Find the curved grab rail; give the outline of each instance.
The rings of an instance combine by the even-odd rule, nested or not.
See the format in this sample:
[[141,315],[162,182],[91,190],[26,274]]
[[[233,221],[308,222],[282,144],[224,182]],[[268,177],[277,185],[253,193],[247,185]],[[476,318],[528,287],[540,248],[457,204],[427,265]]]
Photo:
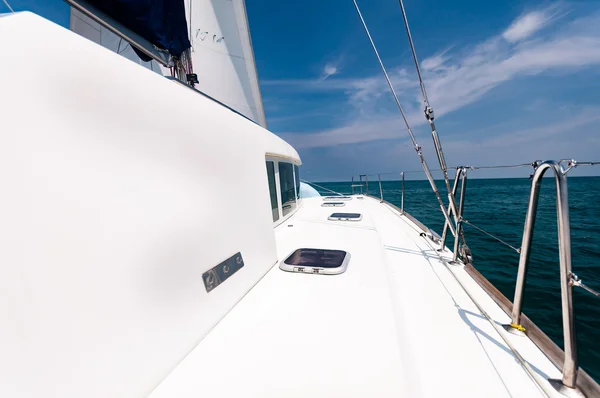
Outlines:
[[[458,233],[453,234],[455,238],[453,263],[461,253],[459,239],[462,235],[462,223],[468,224],[520,253],[518,275],[515,291],[514,304],[505,298],[507,305],[502,305],[502,300],[493,299],[507,312],[511,314],[511,324],[503,325],[506,330],[517,335],[526,335],[527,330],[520,324],[522,320],[531,330],[531,339],[550,359],[558,367],[562,367],[562,379],[549,379],[550,384],[561,394],[572,397],[585,397],[584,390],[588,394],[597,394],[600,388],[584,371],[579,372],[573,311],[572,286],[579,286],[600,298],[600,293],[584,285],[578,277],[571,270],[571,243],[567,184],[566,174],[571,168],[581,165],[596,165],[600,162],[577,162],[571,159],[556,161],[536,161],[530,164],[499,166],[456,167],[457,171],[453,188],[449,194],[453,196],[457,196],[459,184],[461,185],[459,205],[456,211],[449,206],[447,210],[449,217],[445,219],[444,231],[441,246],[444,251],[448,230],[452,231],[448,219],[454,215],[455,227]],[[542,178],[548,169],[554,170],[557,194],[557,215],[562,307],[564,350],[560,350],[559,346],[547,347],[551,340],[522,314],[523,297]],[[463,219],[464,197],[466,187],[467,171],[484,168],[526,167],[534,167],[534,173],[530,176],[532,183],[521,248],[516,248],[497,237]],[[414,221],[419,222],[404,212],[404,172],[402,172],[402,207],[399,212],[409,217]],[[389,173],[380,173],[379,178],[381,200],[383,200],[380,175]],[[364,174],[359,176],[361,190],[363,185],[362,177],[369,178]],[[581,380],[577,388],[578,373]],[[429,229],[421,224],[424,231]],[[493,286],[482,277],[488,285]]]
[[507,330],[521,332],[525,331],[521,324],[521,319],[524,289],[530,256],[530,252],[537,211],[542,178],[547,170],[552,170],[555,176],[557,195],[557,215],[561,289],[564,346],[565,355],[562,380],[551,380],[552,384],[560,391],[566,388],[575,390],[578,370],[578,365],[572,297],[571,245],[567,182],[566,171],[559,161],[547,161],[540,164],[533,175],[530,197],[524,228],[512,314],[511,325],[506,325]]

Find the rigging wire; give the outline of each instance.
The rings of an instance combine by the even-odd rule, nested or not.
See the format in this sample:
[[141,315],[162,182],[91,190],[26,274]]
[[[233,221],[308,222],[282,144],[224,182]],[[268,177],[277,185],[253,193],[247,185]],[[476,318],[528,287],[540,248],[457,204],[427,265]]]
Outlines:
[[532,167],[532,163],[522,163],[524,164],[506,165],[502,165],[482,166],[469,166],[467,167],[471,170],[490,169],[515,168],[522,167]]
[[[493,165],[471,166],[463,166],[471,171],[485,169],[494,169],[511,168],[528,167],[532,167],[532,163],[520,163],[522,164],[506,165]],[[383,175],[387,175],[400,174],[400,172],[383,172],[385,173],[364,174],[362,175],[370,176]],[[600,164],[600,162],[577,162],[577,165],[591,165],[589,163]],[[420,173],[424,170],[410,170],[402,172],[406,174],[411,173]],[[451,166],[453,167],[448,167],[448,169],[455,170],[462,166]],[[442,171],[442,169],[431,169],[430,172],[438,172]]]
[[595,161],[593,162],[578,162],[578,166],[585,165],[583,166],[587,166],[590,165],[588,166],[599,165],[600,163],[600,161]]
[[[486,169],[497,169],[512,168],[529,167],[533,167],[533,162],[531,163],[525,163],[506,165],[490,165],[468,166],[463,166],[471,171],[481,170]],[[575,166],[591,166],[600,165],[600,161],[577,161]],[[364,176],[368,176],[370,177],[380,175],[393,175],[395,174],[400,175],[400,172],[394,172],[389,172],[366,174],[361,174]],[[403,171],[404,174],[417,173],[422,173],[424,170],[411,170],[407,171]],[[462,166],[452,166],[447,168],[450,170],[456,170]],[[442,171],[442,169],[430,169],[431,172],[438,172]],[[562,159],[562,161],[571,160],[569,159]]]
[[571,284],[574,286],[580,287],[592,294],[597,298],[600,298],[600,292],[597,291],[591,288],[584,284],[582,280],[575,274],[571,272]]
[[521,249],[513,246],[509,244],[503,240],[492,234],[477,226],[465,219],[461,219],[462,222],[470,226],[494,239],[499,242],[519,253],[521,252]]
[[446,187],[448,192],[450,205],[454,212],[456,222],[456,204],[454,196],[451,194],[452,190],[450,185],[450,181],[448,176],[446,163],[441,144],[434,123],[434,112],[429,102],[421,72],[414,44],[410,30],[406,12],[404,6],[403,1],[399,0],[405,27],[414,62],[418,77],[425,106],[424,113],[427,120],[431,128],[434,145]]
[[[456,231],[454,226],[446,209],[426,161],[422,153],[421,147],[418,144],[406,117],[403,109],[383,63],[360,10],[356,0],[353,0],[354,5],[370,43],[377,58],[383,73],[399,110],[401,114],[414,147],[420,159],[422,166],[432,188],[438,200],[441,209],[453,235],[456,235]],[[450,200],[454,208],[456,208],[453,196]],[[447,180],[447,185],[450,193],[449,183]]]
[[317,184],[313,182],[308,181],[303,179],[300,179],[300,181],[308,184],[313,185],[324,190],[335,194],[340,196],[344,196],[344,194],[338,192],[324,187]]
[[4,3],[12,13],[15,13],[14,9],[10,6],[7,0],[3,0]]
[[188,20],[189,26],[189,39],[193,50],[193,45],[192,18],[192,7],[193,1],[191,0],[189,2],[189,16]]
[[[513,250],[518,253],[520,253],[521,249],[509,244],[504,240],[480,227],[461,217],[460,221],[472,227],[482,233],[490,237]],[[532,166],[532,163],[522,163],[524,164],[507,165],[479,166],[469,167],[469,169],[477,170],[478,169],[507,168]],[[580,282],[576,275],[574,275],[574,286],[582,287],[584,289],[598,297],[599,297],[600,293],[592,289]],[[589,166],[600,165],[600,161],[583,161],[581,162],[577,161],[576,166]],[[438,207],[422,201],[420,204],[438,211],[442,211]],[[420,172],[421,171],[407,171],[403,173]],[[436,172],[441,170],[432,170]],[[379,173],[383,175],[387,173]],[[397,172],[392,174],[398,174]]]
[[430,107],[424,83],[422,77],[420,68],[415,49],[406,14],[404,6],[402,0],[399,0],[399,2],[401,9],[405,27],[410,46],[418,77],[422,94],[426,108],[430,108]]

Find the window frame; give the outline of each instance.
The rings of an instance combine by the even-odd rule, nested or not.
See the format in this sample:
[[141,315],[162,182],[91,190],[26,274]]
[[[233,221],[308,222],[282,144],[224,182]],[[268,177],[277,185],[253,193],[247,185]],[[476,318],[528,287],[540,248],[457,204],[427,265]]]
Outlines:
[[[296,182],[296,166],[298,167],[302,164],[292,159],[269,155],[265,155],[265,173],[267,173],[266,162],[273,162],[275,174],[275,183],[277,194],[277,202],[279,218],[273,222],[274,227],[280,225],[296,213],[302,204],[300,189]],[[279,172],[279,163],[287,163],[292,165],[294,188],[294,192],[296,200],[296,208],[284,216],[283,213],[281,198],[281,188]],[[269,207],[271,206],[270,197],[270,191],[269,194]],[[269,175],[266,175],[267,179]],[[268,180],[267,181],[268,186]]]
[[[296,185],[294,167],[295,166],[292,162],[278,161],[278,168],[280,176],[280,187],[281,189],[282,179],[283,178],[285,182],[286,191],[280,190],[280,198],[282,205],[282,214],[286,217],[295,211],[298,205],[298,197],[296,189]],[[289,204],[289,208],[283,209],[283,203]]]
[[[267,175],[269,191],[269,200],[271,208],[272,217],[277,217],[271,222],[275,223],[279,221],[281,217],[281,213],[279,209],[280,205],[279,206],[280,200],[278,195],[277,182],[278,174],[276,168],[276,161],[266,159],[265,164],[267,171]],[[275,190],[274,194],[275,198],[274,204],[272,198],[273,200],[271,189],[271,184],[272,182]],[[272,173],[273,181],[270,181],[269,166],[272,166]],[[275,205],[275,208],[272,207]]]

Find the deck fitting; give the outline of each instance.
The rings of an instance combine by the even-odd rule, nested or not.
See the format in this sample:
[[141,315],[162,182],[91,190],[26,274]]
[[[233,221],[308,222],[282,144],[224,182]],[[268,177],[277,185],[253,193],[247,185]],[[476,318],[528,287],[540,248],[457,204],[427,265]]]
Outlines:
[[548,381],[553,388],[563,395],[572,398],[587,398],[579,388],[573,388],[565,386],[560,379],[548,379]]
[[517,328],[515,327],[511,324],[503,324],[502,327],[508,332],[515,335],[520,336],[526,336],[526,329],[522,327],[521,328]]

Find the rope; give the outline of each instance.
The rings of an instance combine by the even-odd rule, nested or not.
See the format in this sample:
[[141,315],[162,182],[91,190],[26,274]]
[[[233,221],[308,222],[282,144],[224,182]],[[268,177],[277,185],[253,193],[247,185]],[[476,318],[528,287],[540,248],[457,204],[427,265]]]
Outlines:
[[520,248],[517,248],[509,244],[503,240],[492,234],[475,225],[464,219],[460,220],[466,224],[467,224],[481,232],[487,235],[501,243],[512,249],[518,253],[522,252],[521,251]]
[[3,0],[4,3],[12,13],[15,13],[14,9],[10,6],[7,0]]

